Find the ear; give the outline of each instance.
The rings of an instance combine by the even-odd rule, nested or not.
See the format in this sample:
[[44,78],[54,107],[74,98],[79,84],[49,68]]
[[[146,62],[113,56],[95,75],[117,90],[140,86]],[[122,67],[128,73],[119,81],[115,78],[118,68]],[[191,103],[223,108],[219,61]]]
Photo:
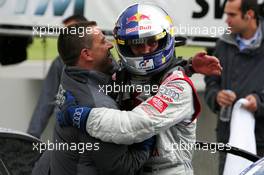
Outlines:
[[252,10],[248,10],[246,14],[245,13],[245,17],[248,21],[249,20],[254,18],[254,11]]
[[245,20],[249,20],[250,18],[250,16],[246,14],[245,15]]
[[92,51],[88,48],[83,48],[81,51],[81,55],[80,53],[81,57],[82,58],[87,61],[93,61],[93,57],[90,55],[92,55]]

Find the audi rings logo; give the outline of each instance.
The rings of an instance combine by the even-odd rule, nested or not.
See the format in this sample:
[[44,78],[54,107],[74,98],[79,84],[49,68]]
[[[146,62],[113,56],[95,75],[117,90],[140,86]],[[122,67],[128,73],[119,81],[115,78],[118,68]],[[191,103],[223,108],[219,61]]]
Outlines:
[[80,120],[83,112],[83,108],[76,108],[74,113],[73,116],[73,125],[78,127],[79,129],[80,127]]

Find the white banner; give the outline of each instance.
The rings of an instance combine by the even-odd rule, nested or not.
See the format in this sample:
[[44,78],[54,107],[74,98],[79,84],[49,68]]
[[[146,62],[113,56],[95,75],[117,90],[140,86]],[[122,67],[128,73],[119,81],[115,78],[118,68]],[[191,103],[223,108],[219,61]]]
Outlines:
[[223,17],[223,11],[225,0],[170,0],[0,0],[0,25],[12,25],[35,26],[61,25],[62,20],[73,14],[82,14],[90,20],[95,20],[103,30],[112,30],[114,26],[114,23],[120,13],[128,6],[134,3],[151,3],[156,4],[162,7],[171,15],[178,30],[178,33],[189,35],[207,36],[220,28],[226,27]]
[[[246,99],[242,98],[237,101],[234,106],[232,113],[230,128],[230,135],[228,144],[244,150],[249,152],[253,154],[256,154],[256,150],[255,127],[255,119],[252,112],[249,111],[244,108],[243,109],[243,104],[249,103]],[[236,175],[243,171],[246,168],[252,164],[252,162],[244,158],[230,154],[227,154],[226,159],[223,175]]]

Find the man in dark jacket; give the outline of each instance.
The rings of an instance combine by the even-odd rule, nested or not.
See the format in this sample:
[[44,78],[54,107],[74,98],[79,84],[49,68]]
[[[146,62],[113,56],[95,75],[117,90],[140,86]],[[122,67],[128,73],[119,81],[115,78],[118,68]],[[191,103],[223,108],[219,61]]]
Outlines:
[[[230,135],[230,122],[231,112],[219,112],[221,108],[224,109],[231,108],[238,99],[245,98],[250,102],[243,106],[253,113],[256,119],[255,134],[256,134],[257,150],[258,155],[263,156],[264,154],[264,95],[264,82],[261,77],[264,73],[264,40],[263,36],[264,32],[264,24],[262,19],[259,19],[257,9],[257,0],[228,0],[225,7],[225,12],[227,16],[226,21],[231,31],[231,34],[224,34],[217,43],[216,47],[215,56],[219,58],[223,68],[222,77],[209,76],[205,77],[206,85],[205,99],[212,111],[219,114],[219,117],[217,127],[217,141],[227,143]],[[219,171],[222,175],[225,161],[225,154],[220,152],[220,162]]]
[[[72,127],[62,128],[57,123],[55,127],[53,145],[55,145],[53,150],[49,152],[46,151],[34,169],[32,174],[49,174],[77,175],[88,175],[99,174],[106,175],[110,174],[121,175],[127,174],[132,175],[137,173],[148,158],[152,147],[155,142],[152,138],[139,144],[129,146],[105,143],[90,136],[90,135],[81,133],[78,129]],[[99,87],[111,83],[111,76],[114,68],[109,50],[114,46],[110,42],[106,40],[100,29],[97,27],[95,22],[88,22],[84,23],[79,23],[73,26],[68,27],[69,31],[65,30],[60,35],[58,41],[58,48],[61,58],[67,66],[62,74],[61,83],[57,97],[59,104],[64,104],[63,93],[67,90],[71,91],[76,97],[79,103],[83,105],[88,105],[96,107],[107,107],[116,109],[119,107],[112,98],[99,90]],[[74,31],[85,31],[83,38],[78,32],[73,35]],[[81,113],[84,111],[78,111]]]
[[[50,118],[52,115],[54,111],[55,107],[55,100],[58,89],[59,88],[60,80],[64,64],[63,63],[63,62],[59,56],[57,56],[51,65],[47,75],[44,81],[38,101],[33,113],[31,119],[27,132],[28,133],[38,138],[40,138],[42,133],[46,127]],[[83,16],[78,15],[74,15],[69,17],[64,20],[63,21],[64,26],[66,26],[79,22],[83,22],[88,20]]]

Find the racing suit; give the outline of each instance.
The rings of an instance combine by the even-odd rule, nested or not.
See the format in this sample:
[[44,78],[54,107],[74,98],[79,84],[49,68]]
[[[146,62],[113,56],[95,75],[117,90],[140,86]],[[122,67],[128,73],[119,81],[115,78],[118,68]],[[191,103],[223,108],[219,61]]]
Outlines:
[[91,111],[87,120],[86,130],[89,134],[106,142],[113,142],[119,144],[130,144],[144,140],[156,134],[157,134],[156,148],[154,150],[151,157],[144,166],[144,174],[153,173],[165,175],[174,174],[180,175],[193,174],[192,164],[191,163],[193,151],[192,148],[194,145],[196,138],[196,121],[195,119],[200,111],[200,105],[196,91],[191,81],[182,71],[178,71],[173,65],[171,67],[158,75],[152,77],[142,77],[125,75],[131,81],[127,84],[136,85],[140,85],[155,84],[152,82],[158,79],[163,79],[157,94],[153,97],[149,94],[145,92],[137,93],[137,97],[133,99],[133,94],[130,96],[123,92],[122,100],[127,102],[126,98],[131,102],[127,104],[137,105],[138,100],[146,100],[136,107],[131,111],[123,111],[106,108],[93,108]]
[[[83,150],[55,150],[49,153],[45,152],[44,155],[50,159],[50,173],[53,174],[74,175],[78,174],[79,175],[96,175],[98,174],[103,175],[114,174],[125,175],[123,174],[133,175],[137,173],[149,157],[151,151],[149,150],[140,149],[140,147],[121,145],[110,143],[106,143],[94,138],[87,134],[81,132],[77,129],[73,127],[60,127],[58,123],[56,123],[54,134],[54,143],[66,145],[66,144],[70,145],[75,144],[75,145],[86,144]],[[67,67],[64,71],[62,75],[60,88],[57,97],[57,104],[63,104],[65,99],[62,97],[66,89],[72,92],[76,98],[79,104],[97,107],[107,107],[115,109],[118,109],[118,106],[114,100],[109,96],[99,91],[99,85],[106,85],[111,83],[111,76],[98,72],[85,70],[75,67]],[[38,166],[34,170],[38,171]],[[46,155],[50,153],[50,157]]]

